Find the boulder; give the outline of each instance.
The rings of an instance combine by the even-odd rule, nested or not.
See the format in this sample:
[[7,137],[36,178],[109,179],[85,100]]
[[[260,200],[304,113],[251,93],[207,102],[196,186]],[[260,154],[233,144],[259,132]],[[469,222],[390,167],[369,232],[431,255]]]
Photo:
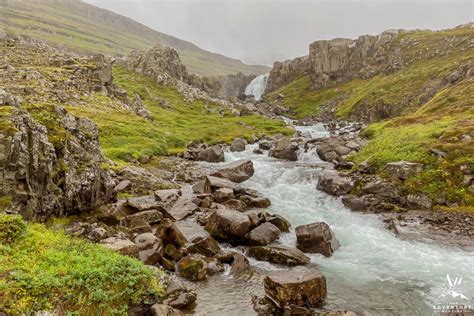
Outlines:
[[240,183],[245,181],[252,177],[254,173],[254,169],[253,164],[251,160],[239,160],[225,165],[216,172],[212,174],[212,176],[224,178],[237,183]]
[[140,260],[146,264],[150,265],[154,265],[159,262],[163,255],[164,251],[163,245],[160,239],[151,233],[143,233],[134,238],[134,242],[138,247],[139,251],[138,256]]
[[251,224],[248,216],[244,214],[234,210],[224,209],[216,209],[212,214],[208,220],[206,226],[206,230],[215,238],[219,240],[240,241],[245,238],[246,234],[249,232]]
[[329,225],[323,222],[318,222],[310,224],[298,226],[295,230],[297,239],[297,248],[305,252],[310,253],[320,253],[327,257],[331,256],[332,253],[340,247],[339,241],[335,238],[334,234],[330,228]]
[[372,194],[377,197],[383,200],[390,200],[388,201],[396,200],[399,196],[398,191],[395,186],[391,183],[387,181],[383,180],[379,178],[374,179],[369,181],[362,186],[361,191],[362,194]]
[[164,245],[172,244],[178,247],[178,248],[183,246],[187,243],[187,239],[174,223],[170,219],[166,218],[157,226],[155,235],[160,239],[161,239]]
[[230,150],[233,152],[241,152],[245,150],[247,143],[248,142],[244,139],[240,138],[236,138],[232,143],[230,147]]
[[249,208],[268,208],[271,204],[270,200],[268,198],[262,197],[253,197],[248,195],[244,195],[240,197],[240,200]]
[[228,208],[240,211],[243,211],[244,209],[244,204],[239,200],[235,199],[231,199],[223,203],[224,206]]
[[152,209],[159,209],[162,207],[161,205],[154,195],[148,195],[146,196],[142,196],[138,197],[130,198],[127,199],[123,206],[127,209],[129,213],[135,213],[144,211]]
[[232,256],[231,267],[231,273],[238,273],[248,271],[250,268],[249,262],[247,258],[243,255],[240,253],[235,252]]
[[192,214],[197,210],[198,210],[198,206],[192,202],[189,198],[185,197],[180,197],[171,208],[166,212],[175,220],[181,220]]
[[183,309],[185,308],[191,304],[196,301],[197,297],[196,293],[192,291],[184,291],[180,293],[175,297],[171,299],[167,299],[163,302],[165,303],[173,308],[179,309]]
[[193,254],[182,258],[177,265],[177,270],[182,277],[189,280],[194,281],[198,281],[203,280],[207,278],[207,264],[203,256],[197,254]]
[[420,209],[429,210],[432,208],[433,202],[429,197],[422,193],[414,193],[416,194],[411,194],[407,195],[407,203],[408,207],[415,209]]
[[291,227],[290,223],[283,217],[279,215],[275,214],[268,214],[265,219],[265,221],[270,223],[274,225],[282,232],[289,232],[289,228]]
[[350,193],[354,189],[354,185],[353,181],[349,178],[340,176],[336,173],[330,172],[332,173],[326,172],[319,177],[317,185],[317,189],[325,192],[331,195],[338,196]]
[[249,248],[249,255],[261,261],[265,261],[277,264],[280,264],[290,266],[305,265],[310,262],[310,258],[298,249],[280,245],[276,245],[272,246],[253,246]]
[[342,201],[344,205],[345,206],[351,210],[351,211],[360,212],[366,211],[367,208],[364,197],[358,197],[354,195],[346,195],[342,197]]
[[99,241],[108,237],[108,233],[106,229],[98,225],[98,223],[92,223],[92,224],[84,222],[74,222],[67,226],[66,231],[68,234],[73,236],[78,237],[84,238],[94,242],[99,242]]
[[327,294],[326,279],[319,271],[313,270],[307,270],[303,271],[280,271],[272,273],[266,276],[264,280],[264,287],[266,296],[270,298],[275,304],[281,308],[289,305],[293,305],[301,307],[306,306],[313,306],[325,300]]
[[197,159],[201,161],[212,162],[212,163],[223,162],[225,161],[224,154],[224,153],[221,147],[217,145],[216,145],[204,149],[199,152],[197,156]]
[[213,195],[214,199],[217,203],[221,203],[234,199],[234,192],[232,189],[226,188],[221,188],[217,190],[216,190]]
[[404,180],[419,173],[424,170],[424,165],[420,163],[416,163],[404,161],[397,161],[399,162],[395,162],[387,163],[385,167],[386,171],[393,177],[398,178]]
[[211,237],[201,238],[203,237],[198,237],[194,239],[192,244],[187,247],[188,254],[189,253],[197,253],[203,255],[207,257],[211,257],[216,255],[221,252],[221,249],[219,245],[215,239]]
[[283,137],[278,140],[275,143],[269,153],[269,156],[274,157],[279,159],[283,159],[292,161],[296,161],[297,159],[297,155],[298,145],[290,140],[292,139],[285,137]]
[[238,189],[239,187],[240,186],[236,183],[224,178],[215,177],[213,176],[209,176],[208,179],[210,180],[211,186],[211,187],[213,190],[221,188],[228,188],[234,190]]
[[154,193],[155,197],[156,200],[165,204],[170,204],[177,200],[178,199],[180,195],[180,191],[177,189],[168,189],[164,190],[159,190]]
[[259,145],[259,149],[264,150],[270,150],[272,148],[273,144],[273,142],[269,140],[263,139],[265,140],[261,140],[258,145]]
[[194,193],[201,194],[209,194],[212,192],[211,189],[211,183],[207,177],[193,185],[193,187],[192,188]]
[[130,215],[126,216],[125,219],[127,226],[131,228],[137,226],[137,223],[142,221],[148,224],[152,225],[160,223],[163,218],[163,214],[157,210],[153,209],[149,210],[140,212]]
[[108,237],[110,238],[103,239],[100,243],[107,248],[119,253],[123,255],[126,255],[132,257],[138,257],[139,249],[137,245],[128,239],[124,238],[116,237]]
[[254,149],[253,152],[255,154],[259,154],[260,155],[264,153],[261,149],[257,148],[258,149]]
[[185,316],[185,314],[179,310],[167,305],[161,304],[154,304],[151,308],[151,315],[156,316]]
[[116,192],[120,192],[128,190],[131,186],[131,182],[128,180],[123,180],[118,184],[116,185],[114,189]]
[[276,226],[272,224],[267,222],[251,230],[248,235],[249,243],[256,246],[265,246],[271,243],[276,240],[279,236],[281,232]]

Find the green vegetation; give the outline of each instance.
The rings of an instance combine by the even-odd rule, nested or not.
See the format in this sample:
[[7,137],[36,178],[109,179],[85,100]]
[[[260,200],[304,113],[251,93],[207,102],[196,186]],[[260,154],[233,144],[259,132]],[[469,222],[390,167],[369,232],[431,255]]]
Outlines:
[[66,45],[74,50],[82,52],[100,52],[106,54],[126,54],[135,49],[142,49],[151,46],[157,42],[177,49],[184,63],[191,72],[209,76],[236,73],[240,71],[247,74],[260,74],[268,71],[269,67],[247,65],[237,60],[206,51],[190,43],[153,30],[130,19],[112,12],[100,9],[89,4],[78,1],[70,1],[62,0],[58,1],[46,0],[37,1],[19,0],[10,0],[0,3],[0,27],[9,33],[44,39],[53,45],[62,46]]
[[134,98],[136,94],[140,95],[146,108],[152,113],[153,121],[148,120],[118,107],[114,107],[114,102],[103,95],[96,94],[87,102],[87,106],[71,106],[65,107],[73,114],[90,118],[97,124],[100,130],[100,140],[104,153],[107,157],[116,161],[127,161],[145,156],[173,154],[184,151],[186,144],[192,141],[200,141],[212,144],[223,142],[229,142],[238,137],[249,139],[255,135],[273,134],[280,133],[288,135],[292,132],[287,128],[283,122],[267,119],[260,116],[250,116],[240,117],[218,114],[220,106],[216,104],[206,104],[202,101],[186,102],[174,86],[157,85],[154,81],[120,67],[114,67],[114,74],[115,82],[127,90],[130,97]]
[[[460,166],[464,166],[472,170],[474,166],[474,141],[466,142],[462,140],[462,135],[474,135],[474,87],[472,79],[462,81],[441,91],[422,107],[411,115],[404,116],[380,123],[371,124],[364,132],[365,136],[369,138],[368,145],[352,158],[357,164],[368,159],[383,175],[383,167],[389,162],[402,160],[425,163],[426,169],[419,175],[406,181],[405,188],[408,192],[422,192],[436,200],[443,197],[449,202],[462,203],[468,205],[474,205],[474,196],[463,184],[463,174]],[[435,148],[446,153],[445,159],[440,159],[430,154],[430,148]]]
[[55,311],[61,314],[76,315],[127,315],[128,307],[145,302],[152,296],[160,296],[164,291],[153,272],[136,259],[123,256],[106,249],[99,245],[71,238],[60,232],[51,230],[40,224],[26,224],[20,217],[0,214],[0,242],[0,309],[13,315],[30,314],[36,311]]

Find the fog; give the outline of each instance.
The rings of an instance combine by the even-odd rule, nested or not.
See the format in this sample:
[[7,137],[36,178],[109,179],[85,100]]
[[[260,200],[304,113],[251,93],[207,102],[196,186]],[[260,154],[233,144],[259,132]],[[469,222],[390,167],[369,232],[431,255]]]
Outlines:
[[448,28],[474,20],[474,0],[466,0],[327,0],[323,1],[315,0],[87,0],[85,1],[132,18],[159,31],[190,41],[205,49],[243,60],[245,63],[270,65],[277,60],[283,60],[307,54],[309,44],[315,40],[342,37],[354,38],[362,34],[376,34],[388,29],[398,28],[409,29],[421,28],[438,29]]

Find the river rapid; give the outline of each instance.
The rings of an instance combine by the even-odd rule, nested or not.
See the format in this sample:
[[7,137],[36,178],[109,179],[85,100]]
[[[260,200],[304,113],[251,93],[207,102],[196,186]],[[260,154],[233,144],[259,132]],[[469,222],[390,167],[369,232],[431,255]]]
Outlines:
[[[226,153],[226,162],[249,158],[254,163],[255,175],[242,186],[257,190],[272,201],[269,212],[281,215],[288,219],[292,226],[290,233],[282,234],[278,242],[294,247],[296,240],[294,228],[299,225],[322,221],[328,223],[342,246],[329,258],[316,254],[308,254],[312,260],[310,266],[290,268],[257,261],[249,257],[253,273],[233,276],[229,271],[210,277],[207,281],[195,284],[198,299],[195,314],[200,315],[255,315],[251,303],[251,295],[263,295],[262,279],[267,272],[278,270],[318,268],[327,278],[328,296],[323,309],[350,309],[365,315],[432,315],[436,304],[457,302],[473,306],[474,288],[474,253],[451,247],[439,245],[427,240],[400,240],[387,230],[376,215],[355,213],[345,208],[340,200],[316,189],[317,177],[324,170],[318,166],[321,161],[315,153],[300,152],[298,162],[285,162],[263,155],[253,154],[256,145],[249,145],[243,153]],[[322,124],[296,128],[316,138],[328,137]],[[467,299],[460,297],[454,299],[447,280],[448,273],[451,279],[462,278],[462,282],[456,287],[456,293],[462,293]]]

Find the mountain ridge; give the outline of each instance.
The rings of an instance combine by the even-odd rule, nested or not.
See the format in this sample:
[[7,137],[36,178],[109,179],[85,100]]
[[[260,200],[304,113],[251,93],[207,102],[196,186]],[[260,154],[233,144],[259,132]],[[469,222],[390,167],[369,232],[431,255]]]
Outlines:
[[124,55],[133,50],[145,48],[151,46],[157,42],[176,49],[190,72],[208,76],[234,74],[240,72],[247,74],[258,74],[265,73],[269,68],[265,66],[245,64],[239,60],[205,50],[192,43],[155,30],[130,18],[79,0],[37,0],[33,1],[15,0],[1,0],[0,5],[0,13],[5,19],[0,20],[0,27],[8,33],[29,37],[42,39],[53,45],[65,45],[74,51]]

